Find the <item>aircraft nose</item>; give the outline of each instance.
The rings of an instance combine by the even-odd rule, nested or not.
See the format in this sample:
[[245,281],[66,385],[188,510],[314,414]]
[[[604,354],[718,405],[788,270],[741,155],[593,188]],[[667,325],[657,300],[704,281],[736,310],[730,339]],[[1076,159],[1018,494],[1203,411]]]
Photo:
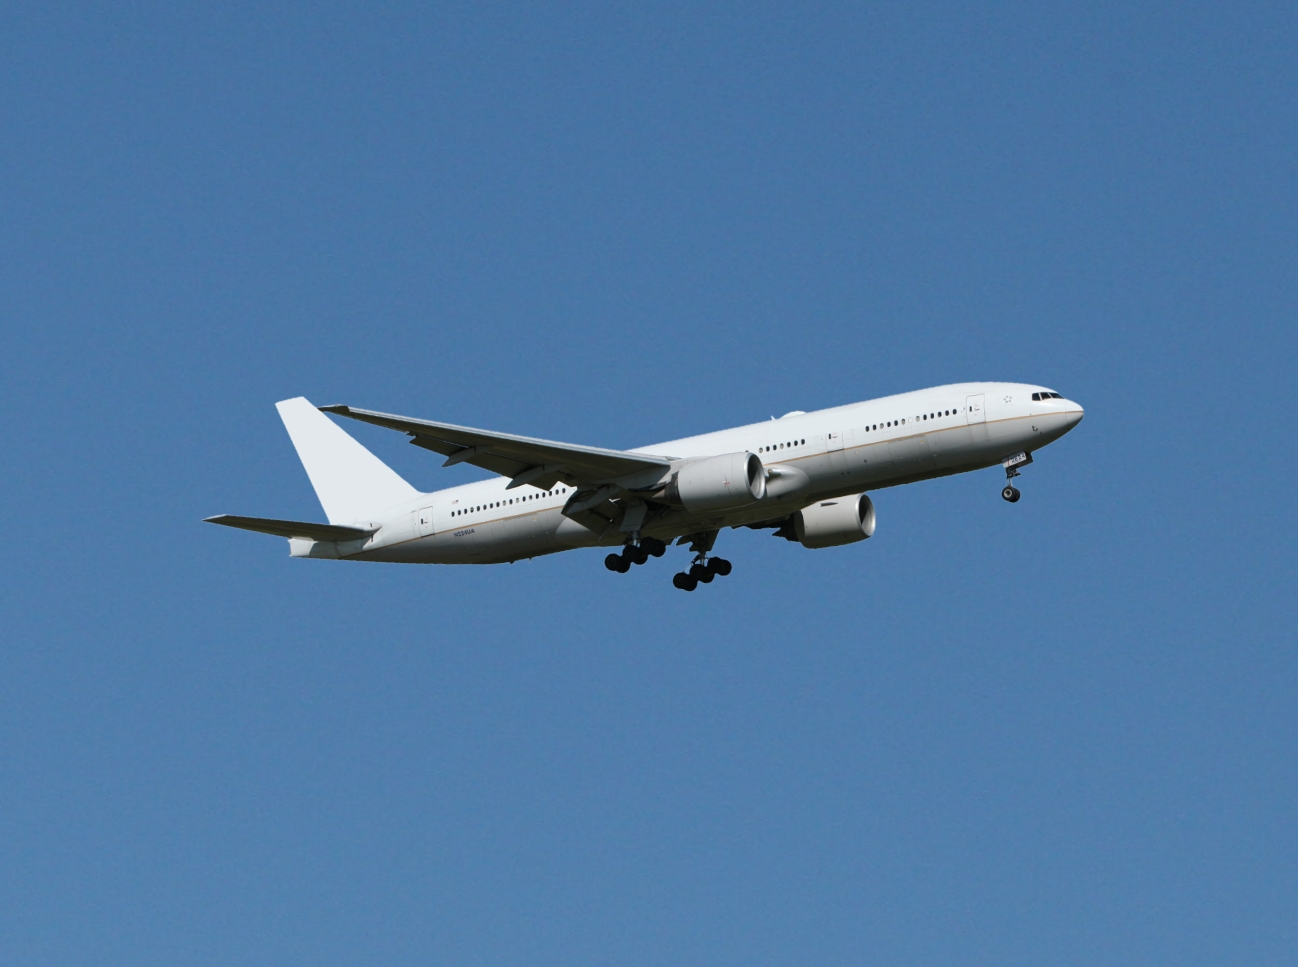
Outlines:
[[1084,416],[1084,410],[1081,405],[1073,401],[1067,401],[1068,408],[1065,414],[1067,422],[1067,429],[1071,429],[1081,422]]

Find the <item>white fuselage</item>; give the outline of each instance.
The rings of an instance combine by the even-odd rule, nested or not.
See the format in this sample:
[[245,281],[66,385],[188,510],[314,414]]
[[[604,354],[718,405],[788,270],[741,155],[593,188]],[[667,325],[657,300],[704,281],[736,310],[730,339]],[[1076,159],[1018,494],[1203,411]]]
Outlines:
[[[695,533],[780,519],[813,502],[997,465],[1013,454],[1037,450],[1062,436],[1082,419],[1082,407],[1064,398],[1031,399],[1045,388],[1021,383],[967,383],[942,386],[636,448],[637,452],[684,459],[745,451],[756,453],[765,466],[797,467],[810,478],[810,486],[786,497],[770,496],[725,513],[692,514],[677,508],[645,525],[644,534],[667,541]],[[593,543],[618,545],[627,535],[614,532],[596,540],[575,540],[560,531],[571,489],[560,483],[548,492],[528,485],[507,490],[510,478],[498,477],[422,495],[362,524],[379,530],[367,539],[335,543],[292,541],[294,556],[416,563],[498,563],[533,557]]]

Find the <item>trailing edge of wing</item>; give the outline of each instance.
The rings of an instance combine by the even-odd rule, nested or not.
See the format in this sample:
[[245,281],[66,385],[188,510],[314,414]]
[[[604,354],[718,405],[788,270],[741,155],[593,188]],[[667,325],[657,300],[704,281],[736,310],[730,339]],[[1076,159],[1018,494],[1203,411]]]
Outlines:
[[574,485],[601,482],[648,469],[670,467],[670,459],[655,455],[580,446],[400,416],[339,405],[319,407],[322,411],[407,433],[416,445],[447,456],[450,462],[465,462],[502,475],[517,478],[538,468],[548,468],[532,478],[537,486],[550,487],[555,479],[562,479]]
[[367,537],[375,531],[366,529],[327,524],[246,517],[231,515],[220,515],[204,519],[207,522],[289,538],[302,538],[320,541],[356,540]]

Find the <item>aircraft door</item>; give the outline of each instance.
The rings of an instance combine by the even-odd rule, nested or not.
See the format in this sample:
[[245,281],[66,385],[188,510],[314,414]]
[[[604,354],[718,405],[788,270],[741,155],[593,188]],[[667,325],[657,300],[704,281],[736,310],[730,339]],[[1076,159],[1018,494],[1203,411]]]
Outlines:
[[827,448],[831,469],[839,473],[846,473],[846,456],[843,449],[844,445],[844,435],[842,431],[830,431],[827,436]]
[[433,506],[428,506],[416,512],[419,533],[422,538],[431,535],[434,531]]
[[967,417],[967,424],[985,423],[984,393],[967,397],[967,405],[966,409]]

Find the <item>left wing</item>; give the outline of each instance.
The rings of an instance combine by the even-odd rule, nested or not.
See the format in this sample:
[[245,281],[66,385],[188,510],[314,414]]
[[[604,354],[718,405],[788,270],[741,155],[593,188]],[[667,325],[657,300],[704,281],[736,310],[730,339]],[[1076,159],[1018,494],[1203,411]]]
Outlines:
[[509,488],[530,484],[547,490],[560,480],[574,487],[587,487],[646,470],[670,468],[672,460],[662,456],[581,446],[489,431],[365,410],[342,405],[320,407],[321,411],[408,433],[413,444],[447,456],[444,467],[463,462],[512,478]]

